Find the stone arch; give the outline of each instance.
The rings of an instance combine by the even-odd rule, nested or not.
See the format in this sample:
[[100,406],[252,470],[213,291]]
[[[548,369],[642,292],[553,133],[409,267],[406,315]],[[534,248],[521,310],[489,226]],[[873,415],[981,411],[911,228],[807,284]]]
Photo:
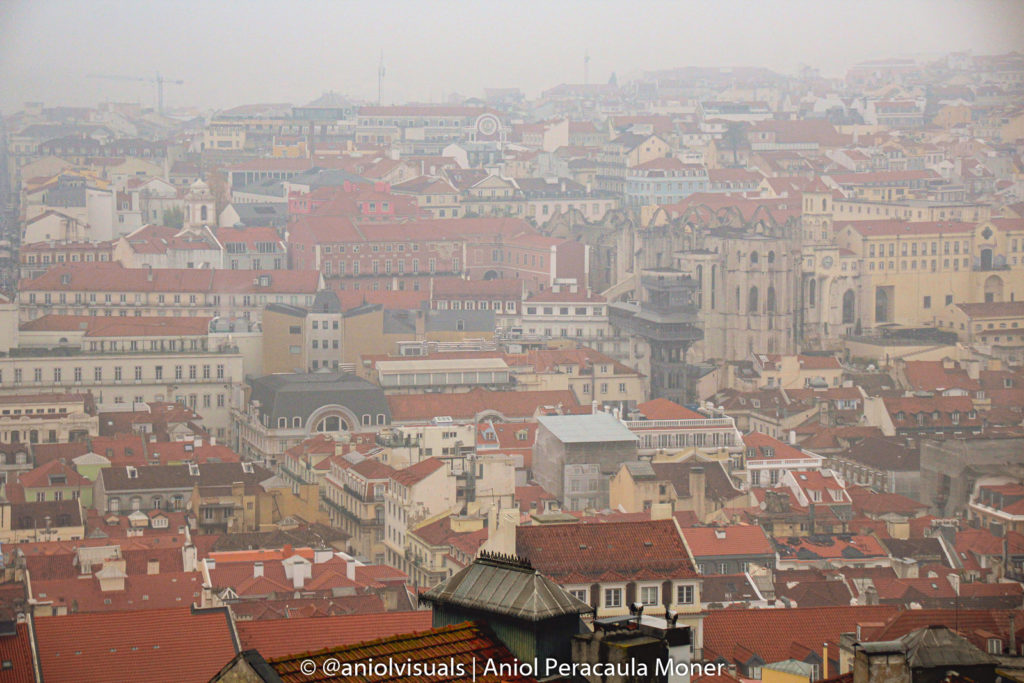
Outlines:
[[[338,404],[329,404],[319,408],[310,415],[306,422],[306,431],[311,435],[325,431],[350,431],[357,428],[360,424],[359,418],[349,409]],[[337,419],[337,430],[320,429],[322,422],[326,422],[333,418]]]

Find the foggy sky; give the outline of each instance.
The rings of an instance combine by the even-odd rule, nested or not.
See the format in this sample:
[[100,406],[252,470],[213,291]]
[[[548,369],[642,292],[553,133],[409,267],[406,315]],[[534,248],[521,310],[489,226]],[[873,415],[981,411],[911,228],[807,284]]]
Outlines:
[[383,48],[385,65],[384,102],[441,101],[454,91],[466,96],[481,96],[484,87],[521,87],[530,98],[561,82],[583,82],[583,55],[590,51],[590,82],[605,82],[614,70],[621,81],[638,71],[688,65],[761,65],[792,74],[801,63],[822,69],[825,75],[841,76],[849,65],[866,59],[936,55],[966,49],[978,54],[1024,50],[1024,3],[1019,0],[822,0],[590,1],[478,0],[474,2],[390,0],[321,2],[251,0],[247,2],[0,0],[0,113],[10,114],[31,99],[51,104],[92,105],[105,100],[136,101],[155,106],[155,85],[85,78],[90,73],[151,77],[156,71],[186,84],[165,86],[166,107],[224,108],[251,102],[307,103],[329,89],[376,101],[378,59]]

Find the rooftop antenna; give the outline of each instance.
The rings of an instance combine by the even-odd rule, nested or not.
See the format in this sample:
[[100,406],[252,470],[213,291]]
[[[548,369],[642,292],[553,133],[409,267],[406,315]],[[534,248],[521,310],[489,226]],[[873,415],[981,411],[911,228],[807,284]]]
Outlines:
[[380,106],[382,102],[382,85],[383,79],[385,75],[385,67],[383,61],[383,50],[381,50],[380,55],[379,65],[378,72],[378,106]]
[[585,50],[584,63],[584,84],[589,86],[589,65],[590,59],[588,50]]

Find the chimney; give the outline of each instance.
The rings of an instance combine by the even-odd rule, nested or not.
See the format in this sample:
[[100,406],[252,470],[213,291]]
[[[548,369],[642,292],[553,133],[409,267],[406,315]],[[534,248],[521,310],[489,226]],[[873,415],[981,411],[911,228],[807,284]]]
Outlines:
[[346,576],[351,582],[356,580],[355,574],[355,570],[357,565],[356,560],[353,558],[346,561]]
[[828,657],[828,643],[824,641],[823,645],[822,660],[822,677],[821,675],[822,680],[827,680],[829,677],[829,671],[828,666],[829,662]]
[[287,559],[292,556],[293,552],[293,547],[289,544],[285,544],[282,549],[282,559]]
[[264,576],[264,566],[262,561],[258,561],[253,563],[253,577],[256,578]]
[[693,511],[697,517],[699,522],[704,522],[705,514],[705,472],[703,467],[698,466],[690,468],[689,477],[689,492],[692,504]]
[[1008,617],[1009,621],[1008,626],[1009,633],[1008,634],[1008,638],[1009,654],[1016,656],[1018,655],[1016,641],[1015,614],[1011,611]]
[[795,429],[788,432],[788,440],[789,444],[795,446],[797,442]]
[[182,547],[182,551],[183,567],[185,571],[196,571],[198,564],[196,547],[193,544],[189,543]]
[[160,563],[159,559],[149,559],[147,563],[147,575],[156,575],[160,573]]

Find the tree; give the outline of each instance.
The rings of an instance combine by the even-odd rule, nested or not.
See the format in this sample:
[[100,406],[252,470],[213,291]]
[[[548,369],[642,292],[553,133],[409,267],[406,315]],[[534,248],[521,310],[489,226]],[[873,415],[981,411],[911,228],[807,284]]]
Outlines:
[[724,140],[728,149],[731,149],[733,158],[733,166],[738,166],[738,150],[742,145],[745,140],[745,127],[741,122],[727,122],[727,127],[724,133]]
[[162,218],[162,222],[164,226],[179,229],[183,228],[184,220],[184,213],[181,207],[173,207],[164,211]]

